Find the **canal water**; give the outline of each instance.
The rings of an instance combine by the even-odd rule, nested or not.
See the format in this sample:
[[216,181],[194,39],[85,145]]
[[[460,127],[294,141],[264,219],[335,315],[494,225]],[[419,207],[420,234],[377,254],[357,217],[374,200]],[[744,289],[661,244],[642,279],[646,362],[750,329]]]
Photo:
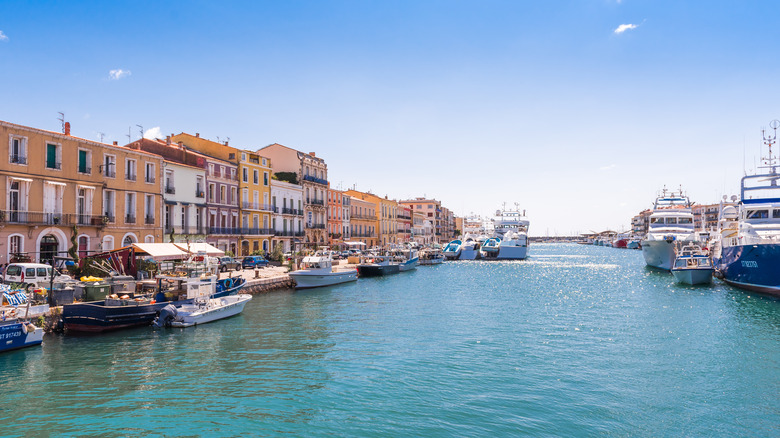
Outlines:
[[287,290],[255,296],[241,316],[193,328],[156,331],[142,328],[95,336],[46,335],[43,347],[0,354],[0,435],[203,436],[270,435],[309,436],[595,436],[777,436],[780,419],[780,301],[730,288],[718,282],[705,288],[674,285],[672,275],[646,269],[639,251],[567,244],[533,245],[530,260],[506,262],[451,262],[385,278],[362,279],[355,283],[319,290],[295,292]]

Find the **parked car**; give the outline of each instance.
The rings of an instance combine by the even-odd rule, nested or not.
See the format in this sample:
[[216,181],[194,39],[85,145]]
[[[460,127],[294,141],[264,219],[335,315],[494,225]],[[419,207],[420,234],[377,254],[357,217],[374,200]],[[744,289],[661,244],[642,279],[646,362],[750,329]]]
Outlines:
[[341,252],[340,256],[345,259],[349,257],[350,256],[350,252],[347,250]]
[[269,262],[264,257],[260,256],[248,256],[243,258],[242,265],[243,269],[252,269],[267,266]]
[[218,268],[220,272],[225,272],[230,269],[238,271],[242,269],[242,263],[229,256],[218,257]]
[[[5,283],[25,283],[34,285],[36,287],[47,286],[51,283],[51,278],[52,269],[50,265],[35,263],[11,263],[5,268],[4,279]],[[70,276],[61,274],[55,270],[54,277],[54,282],[59,282],[71,279]]]

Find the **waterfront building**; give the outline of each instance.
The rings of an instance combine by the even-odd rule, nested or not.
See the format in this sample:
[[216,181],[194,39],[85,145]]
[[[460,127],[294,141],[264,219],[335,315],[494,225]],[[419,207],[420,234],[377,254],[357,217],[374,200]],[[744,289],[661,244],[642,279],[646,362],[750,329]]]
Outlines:
[[295,249],[296,243],[301,241],[304,237],[303,222],[303,190],[301,185],[290,182],[277,179],[275,175],[271,180],[271,194],[272,204],[274,212],[272,220],[272,227],[274,230],[274,237],[271,243],[271,251],[277,244],[281,244],[285,253]]
[[435,199],[430,199],[423,197],[418,197],[414,199],[399,201],[399,204],[409,206],[414,212],[422,212],[425,216],[427,220],[430,220],[433,228],[434,240],[435,243],[449,242],[448,236],[445,232],[446,228],[446,219],[443,213],[441,202]]
[[372,202],[354,196],[350,196],[350,231],[351,241],[360,242],[365,243],[367,248],[377,246],[378,242],[376,231],[378,221],[376,214],[376,205]]
[[[696,231],[701,231],[716,232],[718,225],[718,220],[720,204],[708,204],[704,205],[694,205],[692,208],[692,212],[694,216],[694,225]],[[736,203],[724,203],[724,206],[729,205],[736,206]]]
[[632,233],[638,235],[644,235],[647,233],[649,225],[649,218],[652,213],[652,210],[648,209],[641,212],[637,215],[632,218],[631,225]]
[[351,197],[342,191],[340,195],[342,198],[342,239],[346,241],[350,240],[351,236],[351,224],[350,220],[351,210]]
[[378,234],[377,239],[377,244],[381,246],[392,245],[398,243],[397,232],[397,213],[398,203],[394,200],[390,200],[386,195],[384,198],[373,194],[369,192],[363,192],[352,189],[345,191],[348,195],[370,202],[374,205],[377,216],[376,217],[375,228]]
[[[237,171],[237,202],[239,213],[238,223],[233,226],[222,227],[221,217],[217,218],[216,226],[209,226],[210,231],[231,233],[237,237],[239,252],[235,255],[244,256],[261,251],[268,251],[270,246],[270,240],[273,235],[271,228],[271,216],[272,208],[270,201],[271,160],[254,152],[230,147],[227,142],[222,143],[216,142],[200,137],[199,132],[194,135],[181,133],[172,137],[173,142],[180,142],[188,148],[206,155],[226,161],[234,165]],[[217,189],[216,181],[213,188]],[[226,192],[226,199],[230,199]],[[218,199],[216,193],[214,199]]]
[[409,206],[401,205],[397,205],[397,241],[401,243],[413,241],[412,211]]
[[343,207],[343,191],[334,189],[330,187],[330,183],[328,183],[327,198],[327,216],[328,238],[328,243],[332,248],[343,243],[344,237],[342,229]]
[[274,164],[274,172],[283,179],[290,178],[295,174],[296,182],[300,182],[303,189],[304,207],[304,242],[319,245],[325,245],[328,241],[327,234],[327,222],[326,199],[328,187],[327,172],[327,166],[324,160],[316,156],[314,152],[304,153],[280,144],[276,143],[257,150],[260,154],[271,159]]
[[162,241],[162,224],[160,218],[162,203],[160,174],[163,160],[159,156],[135,149],[88,140],[70,135],[70,124],[65,122],[64,134],[0,121],[0,145],[6,149],[8,159],[0,159],[0,182],[7,193],[0,201],[0,262],[24,259],[48,263],[56,252],[62,255],[71,247],[71,237],[75,238],[80,256],[113,249],[134,243]]

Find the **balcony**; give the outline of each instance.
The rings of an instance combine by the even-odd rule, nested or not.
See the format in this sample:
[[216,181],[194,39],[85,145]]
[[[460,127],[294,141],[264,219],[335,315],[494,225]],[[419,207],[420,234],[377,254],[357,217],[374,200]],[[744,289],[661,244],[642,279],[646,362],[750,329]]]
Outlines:
[[145,224],[150,225],[154,225],[155,221],[155,220],[154,216],[145,216]]
[[268,204],[260,204],[259,207],[260,210],[265,211],[273,212],[277,212],[277,208],[272,205]]
[[111,218],[107,218],[102,215],[95,215],[64,213],[35,212],[12,210],[0,210],[0,222],[12,224],[68,226],[74,225],[103,227]]
[[353,238],[374,238],[377,236],[376,235],[372,233],[368,233],[362,232],[364,233],[352,233],[351,236]]
[[323,200],[313,199],[307,199],[305,203],[309,205],[324,206],[324,202]]
[[125,219],[125,223],[128,224],[135,224],[136,222],[136,217],[133,215],[126,215]]
[[365,220],[377,220],[377,218],[376,216],[368,215],[362,215],[354,214],[352,215],[351,215],[350,219]]
[[297,215],[301,216],[303,215],[303,211],[295,209],[284,207],[286,208],[282,208],[282,214]]
[[106,213],[104,216],[103,222],[106,223],[113,223],[115,222],[115,218],[113,214]]
[[302,231],[280,230],[276,230],[274,233],[275,236],[282,237],[303,237],[306,233]]
[[137,175],[134,173],[126,173],[125,178],[126,180],[131,181],[136,181],[137,179]]
[[209,227],[208,230],[209,234],[232,235],[243,235],[247,236],[262,235],[274,235],[274,230],[266,228],[249,228],[227,227]]
[[340,233],[329,233],[329,238],[334,239],[340,239],[342,236],[342,234]]
[[61,170],[61,162],[51,161],[46,160],[45,167],[48,169]]
[[325,229],[327,225],[323,224],[311,224],[309,225],[304,228],[313,229]]
[[154,176],[152,175],[147,175],[145,178],[145,182],[148,183],[152,183],[152,185],[156,181]]
[[74,219],[77,225],[82,226],[95,226],[102,227],[109,220],[104,217],[106,216],[98,215],[74,214]]
[[27,157],[24,155],[13,154],[9,155],[9,163],[15,164],[26,165],[27,163]]
[[175,194],[175,188],[171,186],[166,186],[165,189],[165,193],[168,194]]
[[205,196],[205,192],[199,189],[196,189],[196,197],[199,198],[204,198]]
[[303,176],[303,180],[312,182],[320,184],[327,186],[328,182],[326,179],[323,179],[308,175]]
[[116,171],[113,169],[107,168],[106,169],[104,165],[104,173],[106,177],[115,178],[116,176]]
[[254,210],[260,210],[260,207],[258,203],[252,202],[243,201],[241,205],[243,209]]
[[78,172],[82,174],[91,174],[91,167],[85,166],[78,166]]

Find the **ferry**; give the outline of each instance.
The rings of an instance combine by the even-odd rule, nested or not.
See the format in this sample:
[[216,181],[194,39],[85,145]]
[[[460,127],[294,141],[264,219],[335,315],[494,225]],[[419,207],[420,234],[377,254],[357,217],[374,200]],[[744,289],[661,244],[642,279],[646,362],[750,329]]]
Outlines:
[[693,216],[690,199],[680,191],[678,192],[668,191],[664,188],[661,195],[657,197],[654,205],[653,212],[650,217],[648,232],[641,244],[643,255],[647,266],[669,271],[673,265],[676,256],[675,247],[690,242],[696,242],[696,234],[694,229]]
[[520,212],[516,203],[515,210],[501,210],[496,212],[496,218],[494,219],[496,236],[501,239],[498,246],[497,259],[526,259],[528,252],[528,238],[527,233],[530,222],[526,217],[525,211]]
[[780,187],[777,183],[780,176],[777,171],[777,159],[772,150],[777,138],[777,129],[780,125],[780,121],[774,119],[769,125],[775,132],[769,136],[762,130],[763,139],[768,151],[767,157],[763,158],[761,169],[765,169],[765,173],[744,176],[741,181],[741,192],[738,203],[734,206],[722,202],[719,215],[719,230],[713,246],[713,257],[715,261],[716,275],[732,286],[748,290],[780,296]]

